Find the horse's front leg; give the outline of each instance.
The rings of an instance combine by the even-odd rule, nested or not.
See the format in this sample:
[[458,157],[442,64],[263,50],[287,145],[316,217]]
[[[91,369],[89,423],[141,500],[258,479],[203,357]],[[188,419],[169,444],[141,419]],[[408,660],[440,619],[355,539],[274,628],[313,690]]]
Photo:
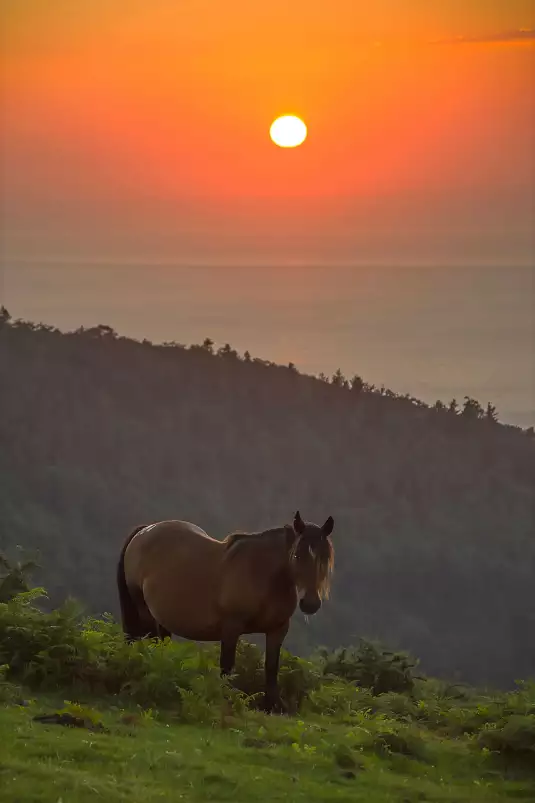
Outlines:
[[286,709],[280,697],[278,685],[278,678],[281,647],[289,628],[289,620],[284,626],[277,630],[266,634],[265,671],[265,710],[269,713],[284,713]]

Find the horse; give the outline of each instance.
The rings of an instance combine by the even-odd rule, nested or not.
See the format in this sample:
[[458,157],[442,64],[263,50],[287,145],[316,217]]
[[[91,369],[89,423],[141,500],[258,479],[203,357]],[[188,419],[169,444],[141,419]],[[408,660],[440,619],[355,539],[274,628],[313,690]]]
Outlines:
[[225,677],[231,674],[235,664],[237,645],[241,635],[256,633],[265,635],[265,682],[264,707],[266,711],[280,713],[284,711],[278,688],[280,652],[297,604],[305,615],[314,615],[329,595],[330,581],[334,566],[334,551],[331,536],[335,524],[331,515],[322,526],[303,520],[297,510],[292,524],[255,532],[233,532],[221,540],[211,537],[200,527],[187,521],[167,520],[136,527],[123,544],[117,567],[117,581],[123,631],[128,642],[146,638],[164,639],[173,635],[195,641],[220,641],[220,675]]

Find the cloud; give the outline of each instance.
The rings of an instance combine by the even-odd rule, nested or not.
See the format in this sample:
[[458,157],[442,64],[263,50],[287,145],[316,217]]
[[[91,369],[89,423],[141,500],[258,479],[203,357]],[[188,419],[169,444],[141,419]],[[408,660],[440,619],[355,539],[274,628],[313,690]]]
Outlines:
[[535,29],[518,29],[513,30],[498,32],[494,34],[479,36],[461,36],[445,39],[435,40],[434,44],[493,44],[514,43],[530,41],[535,41]]

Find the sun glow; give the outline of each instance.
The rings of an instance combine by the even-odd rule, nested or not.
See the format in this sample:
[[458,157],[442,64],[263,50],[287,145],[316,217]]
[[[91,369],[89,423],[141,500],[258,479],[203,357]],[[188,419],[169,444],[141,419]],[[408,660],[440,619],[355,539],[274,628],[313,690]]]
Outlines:
[[273,122],[270,128],[270,136],[274,143],[281,147],[291,148],[301,145],[307,137],[307,128],[304,122],[299,118],[293,115],[286,115],[278,118]]

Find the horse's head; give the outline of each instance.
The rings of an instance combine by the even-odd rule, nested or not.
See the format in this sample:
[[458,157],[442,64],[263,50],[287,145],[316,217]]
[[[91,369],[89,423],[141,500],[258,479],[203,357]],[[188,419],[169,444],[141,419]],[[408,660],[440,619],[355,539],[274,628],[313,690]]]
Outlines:
[[299,605],[302,612],[309,615],[315,614],[321,606],[323,597],[328,597],[330,576],[334,565],[334,551],[330,536],[334,527],[334,521],[331,515],[322,526],[302,521],[299,511],[296,512],[293,524],[294,538],[291,551],[291,562],[294,580],[299,596]]

